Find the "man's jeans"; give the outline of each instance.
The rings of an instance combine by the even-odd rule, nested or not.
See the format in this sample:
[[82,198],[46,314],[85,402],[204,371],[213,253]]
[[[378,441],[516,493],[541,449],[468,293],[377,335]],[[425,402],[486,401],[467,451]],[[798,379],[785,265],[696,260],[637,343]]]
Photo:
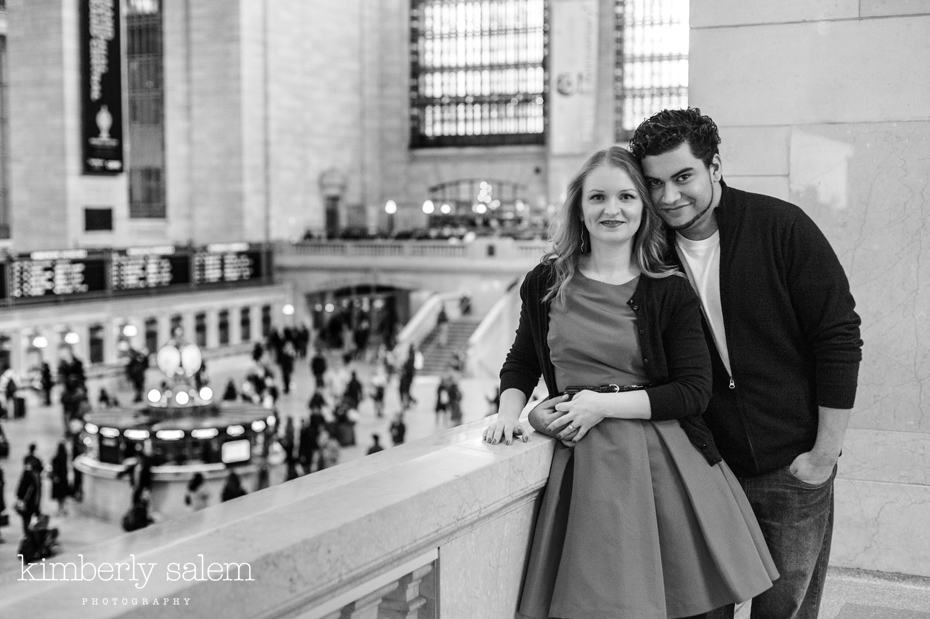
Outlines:
[[[830,552],[833,523],[833,488],[836,468],[824,484],[812,485],[799,480],[785,467],[770,473],[750,478],[740,478],[740,482],[753,509],[780,575],[773,587],[754,598],[751,607],[751,619],[817,619]],[[708,619],[733,618],[733,606],[708,613]]]

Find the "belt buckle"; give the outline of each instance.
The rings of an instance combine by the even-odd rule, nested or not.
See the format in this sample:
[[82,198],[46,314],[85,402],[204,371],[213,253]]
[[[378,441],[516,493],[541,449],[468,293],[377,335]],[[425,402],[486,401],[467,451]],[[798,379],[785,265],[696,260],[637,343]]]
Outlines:
[[604,387],[606,387],[604,391],[606,393],[616,393],[620,391],[620,389],[619,385],[615,384],[609,384]]

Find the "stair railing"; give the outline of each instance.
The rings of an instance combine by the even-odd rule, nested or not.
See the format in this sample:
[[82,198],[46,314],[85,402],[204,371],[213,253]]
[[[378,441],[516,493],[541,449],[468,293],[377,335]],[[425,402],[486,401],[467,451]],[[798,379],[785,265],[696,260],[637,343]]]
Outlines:
[[497,377],[513,338],[519,318],[520,302],[519,288],[523,278],[517,278],[507,289],[505,293],[491,308],[469,339],[466,357],[466,375],[473,377]]
[[436,326],[436,322],[441,308],[444,303],[449,320],[460,318],[460,312],[458,300],[462,295],[458,291],[449,293],[437,293],[430,296],[401,330],[397,337],[397,341],[394,350],[395,356],[402,362],[406,357],[410,344],[420,347],[423,341]]

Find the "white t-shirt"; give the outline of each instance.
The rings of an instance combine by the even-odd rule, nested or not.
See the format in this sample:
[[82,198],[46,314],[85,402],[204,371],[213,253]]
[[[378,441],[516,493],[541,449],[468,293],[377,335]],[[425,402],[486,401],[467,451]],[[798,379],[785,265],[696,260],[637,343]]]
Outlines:
[[702,309],[711,329],[718,352],[728,373],[732,375],[725,333],[720,296],[720,240],[719,231],[715,231],[709,238],[701,240],[690,240],[676,232],[676,249],[688,276],[701,301]]

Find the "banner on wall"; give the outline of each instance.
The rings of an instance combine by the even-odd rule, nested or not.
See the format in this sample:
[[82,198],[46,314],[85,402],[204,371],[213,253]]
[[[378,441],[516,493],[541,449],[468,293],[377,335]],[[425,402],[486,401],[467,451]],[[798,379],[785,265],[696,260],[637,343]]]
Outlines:
[[552,154],[568,154],[585,153],[593,148],[595,141],[595,127],[598,55],[598,0],[553,0],[551,5],[550,74],[550,141]]
[[83,169],[85,174],[111,174],[122,173],[124,164],[123,153],[122,76],[121,68],[120,19],[120,0],[81,0],[81,21],[82,123]]

